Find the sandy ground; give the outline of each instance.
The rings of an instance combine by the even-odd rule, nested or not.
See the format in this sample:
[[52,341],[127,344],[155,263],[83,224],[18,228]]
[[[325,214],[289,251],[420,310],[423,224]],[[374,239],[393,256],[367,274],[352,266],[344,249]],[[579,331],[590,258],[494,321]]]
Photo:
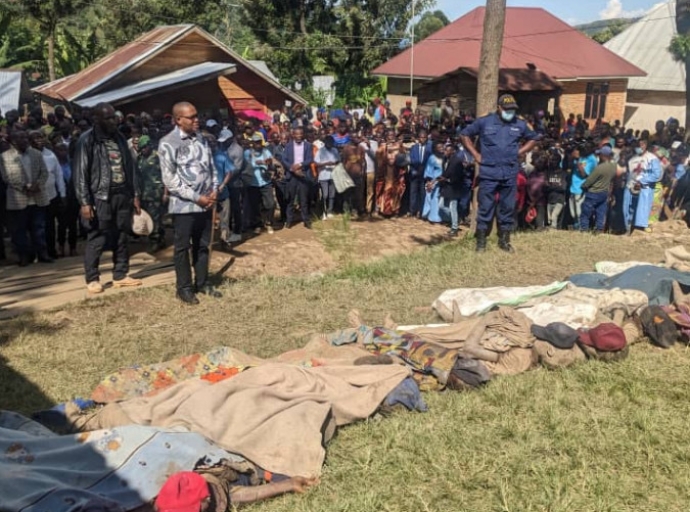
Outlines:
[[[346,222],[340,217],[316,223],[311,231],[298,224],[291,229],[279,229],[273,234],[247,235],[245,241],[230,248],[215,243],[211,265],[212,271],[231,279],[242,279],[261,276],[315,275],[331,270],[348,263],[369,261],[389,255],[408,252],[444,241],[447,228],[408,218],[380,219]],[[13,265],[11,257],[0,269],[0,319],[16,316],[22,313],[49,309],[89,298],[86,292],[83,275],[82,257],[60,258],[54,265],[34,264],[24,268]],[[145,287],[174,284],[171,247],[152,256],[145,253],[143,244],[132,244],[131,275],[141,278]],[[105,296],[133,289],[116,290],[110,286],[111,272],[110,253],[105,253],[102,262],[102,280],[106,287]]]

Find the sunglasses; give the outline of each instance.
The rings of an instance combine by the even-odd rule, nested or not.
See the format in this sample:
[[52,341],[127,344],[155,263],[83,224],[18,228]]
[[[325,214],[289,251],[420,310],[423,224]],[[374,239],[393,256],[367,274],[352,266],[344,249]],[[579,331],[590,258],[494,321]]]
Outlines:
[[199,116],[198,115],[188,116],[181,116],[183,115],[179,116],[178,117],[190,120],[198,120],[199,118]]

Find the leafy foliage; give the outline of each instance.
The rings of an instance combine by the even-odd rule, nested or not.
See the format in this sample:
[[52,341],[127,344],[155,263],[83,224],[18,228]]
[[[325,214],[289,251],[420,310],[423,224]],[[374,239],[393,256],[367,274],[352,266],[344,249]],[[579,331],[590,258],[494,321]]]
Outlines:
[[605,29],[592,35],[592,39],[596,41],[601,44],[604,44],[622,32],[630,25],[628,21],[622,19],[618,19],[609,24]]
[[[304,92],[310,89],[312,75],[331,74],[337,77],[337,94],[341,102],[364,104],[367,98],[383,95],[380,80],[368,76],[368,72],[403,49],[408,42],[412,19],[412,0],[175,0],[30,0],[0,1],[0,66],[21,68],[47,76],[49,69],[56,78],[76,72],[156,26],[186,23],[198,24],[246,58],[265,60],[285,85],[292,87],[300,83]],[[427,12],[436,0],[415,0],[417,39],[448,23],[448,19],[441,11]]]
[[428,11],[424,13],[420,19],[415,25],[415,40],[422,40],[446,26],[450,24],[450,21],[444,13],[438,9],[434,11]]
[[676,61],[685,62],[688,57],[690,57],[690,36],[686,35],[680,35],[680,34],[673,37],[671,41],[668,49]]

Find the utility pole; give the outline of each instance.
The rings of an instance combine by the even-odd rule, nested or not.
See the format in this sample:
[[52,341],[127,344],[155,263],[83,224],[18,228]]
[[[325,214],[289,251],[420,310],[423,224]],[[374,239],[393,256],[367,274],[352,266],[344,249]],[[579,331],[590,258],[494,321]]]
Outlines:
[[[476,116],[480,117],[488,114],[496,109],[498,93],[500,61],[503,43],[506,11],[506,0],[486,0],[486,4],[479,69],[477,95]],[[476,231],[478,203],[478,188],[474,189],[470,221],[472,234]],[[475,174],[479,174],[479,165],[475,164]]]
[[414,87],[414,61],[415,29],[414,23],[415,13],[415,6],[416,0],[412,0],[412,6],[411,29],[411,42],[410,75],[410,100],[413,101]]
[[506,0],[486,0],[486,4],[478,79],[477,106],[477,116],[483,116],[495,110],[498,94],[500,60],[503,43],[506,9]]
[[[690,0],[677,0],[676,5],[676,24],[677,32],[680,37],[690,37]],[[685,69],[686,81],[685,79],[686,93],[686,116],[684,121],[686,127],[690,126],[690,103],[687,102],[690,100],[690,51],[686,50],[685,55],[682,56]]]

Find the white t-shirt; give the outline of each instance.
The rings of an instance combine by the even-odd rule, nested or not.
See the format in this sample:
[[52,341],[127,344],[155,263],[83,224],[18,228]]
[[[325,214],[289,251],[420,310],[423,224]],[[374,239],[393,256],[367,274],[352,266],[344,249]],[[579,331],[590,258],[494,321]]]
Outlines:
[[[324,146],[317,153],[315,157],[315,161],[317,164],[329,162],[340,162],[340,156],[338,150],[335,148],[329,149]],[[335,165],[330,165],[320,169],[318,176],[318,181],[327,181],[332,179],[332,172]]]
[[45,185],[47,192],[48,199],[52,201],[58,195],[62,198],[66,197],[66,187],[62,170],[62,168],[55,154],[50,150],[45,147],[42,151],[43,158],[48,171],[48,178]]
[[379,145],[375,140],[370,140],[368,146],[366,142],[361,142],[360,147],[364,150],[366,165],[366,174],[375,174],[375,162],[373,157],[378,149]]

